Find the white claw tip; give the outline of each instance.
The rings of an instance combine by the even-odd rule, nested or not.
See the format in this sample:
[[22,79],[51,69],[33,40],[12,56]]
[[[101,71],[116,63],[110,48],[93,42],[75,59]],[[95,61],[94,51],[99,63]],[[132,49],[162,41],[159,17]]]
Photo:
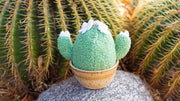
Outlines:
[[70,32],[68,31],[61,31],[59,36],[62,37],[69,37],[70,39]]
[[124,32],[120,32],[119,35],[121,35],[129,37],[129,33],[126,29]]

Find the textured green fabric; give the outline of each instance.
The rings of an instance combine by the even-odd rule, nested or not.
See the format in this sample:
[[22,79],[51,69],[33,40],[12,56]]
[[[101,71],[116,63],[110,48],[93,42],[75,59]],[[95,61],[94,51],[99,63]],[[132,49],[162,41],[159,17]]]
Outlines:
[[83,70],[94,71],[106,69],[111,67],[115,64],[116,60],[116,56],[115,47],[114,41],[111,34],[105,34],[99,31],[97,27],[95,26],[92,27],[92,28],[83,34],[79,34],[74,44],[73,48],[72,61],[74,66],[78,68]]
[[70,38],[68,37],[58,37],[58,48],[62,56],[68,60],[72,59],[71,58],[72,52],[72,42]]
[[125,55],[126,57],[126,53],[127,54],[129,50],[131,45],[131,41],[130,37],[122,35],[118,35],[117,40],[116,38],[116,43],[115,47],[116,49],[116,57],[118,60],[124,57]]

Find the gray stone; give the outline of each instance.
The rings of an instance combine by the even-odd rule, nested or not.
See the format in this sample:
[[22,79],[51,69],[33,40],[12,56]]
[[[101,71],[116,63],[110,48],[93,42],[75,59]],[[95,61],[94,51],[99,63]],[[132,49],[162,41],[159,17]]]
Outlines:
[[98,90],[93,90],[85,88],[79,84],[79,82],[74,78],[76,77],[72,77],[64,81],[63,82],[63,83],[59,85],[55,85],[50,88],[41,94],[40,95],[37,101],[151,101],[153,100],[149,91],[148,91],[146,86],[142,80],[137,76],[133,74],[127,72],[121,71],[118,70],[114,78],[110,84],[106,87]]

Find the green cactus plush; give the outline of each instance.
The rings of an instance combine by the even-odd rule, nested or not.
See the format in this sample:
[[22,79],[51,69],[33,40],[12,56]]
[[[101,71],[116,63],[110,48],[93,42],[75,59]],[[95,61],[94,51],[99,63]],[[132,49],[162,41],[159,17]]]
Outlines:
[[66,32],[62,31],[60,34],[61,37],[58,37],[58,41],[59,45],[58,43],[58,48],[61,53],[61,55],[62,53],[64,57],[68,60],[72,59],[71,58],[72,44],[72,42],[70,38],[70,34],[69,31],[64,31]]
[[109,68],[113,66],[116,62],[116,60],[123,58],[126,55],[130,48],[131,40],[130,40],[128,31],[125,31],[125,33],[121,32],[118,36],[116,42],[116,46],[114,43],[111,33],[108,29],[108,26],[98,20],[95,21],[91,20],[90,19],[88,23],[84,22],[82,25],[81,31],[80,29],[79,32],[81,34],[79,34],[74,44],[74,46],[72,46],[72,41],[71,41],[69,32],[67,30],[66,32],[62,31],[58,39],[58,48],[61,54],[68,60],[72,60],[73,65],[78,68],[82,70],[93,71],[101,70]]
[[116,46],[115,44],[116,52],[116,57],[117,59],[121,59],[121,58],[125,57],[128,52],[130,48],[131,43],[131,39],[129,37],[129,32],[127,31],[123,32],[120,32],[120,33],[117,38],[116,41]]

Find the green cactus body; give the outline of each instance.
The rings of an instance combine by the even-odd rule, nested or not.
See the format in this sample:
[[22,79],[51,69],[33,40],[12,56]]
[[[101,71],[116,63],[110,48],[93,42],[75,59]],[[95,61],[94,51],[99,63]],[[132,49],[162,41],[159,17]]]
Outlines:
[[[37,12],[36,8],[35,8],[37,5],[35,1],[36,0],[29,0],[29,8],[27,8],[31,11],[27,12],[27,19],[31,19],[28,21],[27,21],[26,25],[27,39],[26,43],[28,47],[27,50],[28,50],[27,55],[28,53],[27,60],[29,60],[29,70],[33,67],[37,69],[37,61],[39,56],[41,52],[40,40],[40,36],[37,25],[38,25],[38,21]],[[27,26],[30,25],[30,27]]]
[[[134,68],[137,67],[138,72],[144,76],[149,83],[155,88],[158,88],[165,99],[169,96],[170,97],[175,97],[180,93],[174,93],[172,92],[176,92],[178,86],[179,88],[180,81],[176,79],[178,79],[179,75],[177,72],[179,72],[179,67],[175,65],[179,64],[180,56],[180,30],[179,32],[180,26],[180,16],[179,12],[180,6],[180,1],[178,0],[159,0],[157,1],[153,1],[143,5],[137,9],[136,9],[132,19],[132,23],[133,27],[131,29],[132,36],[131,36],[133,44],[132,45],[132,50],[130,55],[132,60],[132,66],[130,66]],[[177,85],[171,88],[169,87],[167,82],[172,82],[177,84]],[[175,78],[174,74],[178,74]]]
[[5,46],[4,44],[6,41],[4,37],[6,36],[6,27],[7,19],[9,15],[8,9],[9,10],[8,6],[9,4],[9,0],[7,0],[5,4],[3,1],[4,5],[2,8],[0,15],[0,62],[1,60],[0,65],[0,73],[2,73],[7,70],[8,72],[8,69],[7,69],[6,70],[2,68],[6,68],[9,66],[7,66],[7,62],[8,60],[6,58],[6,54],[8,50]]
[[[0,30],[1,35],[0,37],[1,39],[0,44],[2,41],[2,45],[0,46],[2,50],[0,54],[1,56],[0,61],[1,59],[4,61],[1,61],[0,66],[7,72],[9,67],[13,72],[14,77],[19,77],[25,83],[27,83],[27,79],[28,75],[26,70],[32,71],[32,67],[36,67],[37,63],[37,59],[39,51],[39,43],[37,27],[37,17],[35,11],[35,2],[32,0],[27,1],[29,2],[24,2],[20,0],[14,1],[7,0],[5,4],[8,7],[5,7],[2,13]],[[25,9],[22,7],[27,7],[28,11]],[[10,15],[14,15],[13,16],[9,18]],[[13,23],[8,23],[11,22]]]
[[9,66],[13,72],[16,78],[20,76],[20,77],[24,82],[27,81],[27,75],[26,71],[25,60],[24,55],[25,55],[24,51],[23,42],[24,38],[21,36],[24,36],[23,27],[23,23],[21,23],[22,21],[25,17],[23,16],[23,12],[22,8],[24,4],[25,3],[20,0],[16,0],[18,1],[12,1],[10,4],[10,5],[17,4],[13,7],[14,6],[9,6],[13,8],[13,10],[13,11],[9,13],[13,15],[8,21],[10,21],[13,23],[8,24],[9,28],[7,30],[6,38],[7,38],[5,46],[7,48],[8,46],[7,56],[9,59],[9,61],[8,62],[12,64],[10,65],[9,63]]
[[[57,46],[57,38],[59,31],[65,30],[64,31],[68,30],[72,31],[72,36],[73,40],[67,38],[60,40],[63,42],[58,42],[69,47],[64,47],[64,50],[68,51],[62,54],[68,54],[64,57],[70,57],[66,59],[72,59],[72,51],[74,39],[78,35],[76,35],[81,28],[81,23],[88,20],[91,18],[98,19],[111,26],[110,30],[113,35],[117,34],[118,29],[122,29],[121,25],[123,20],[121,17],[117,17],[118,11],[115,11],[115,6],[113,5],[108,5],[104,2],[100,2],[96,0],[42,0],[0,0],[0,77],[5,78],[4,80],[7,80],[7,82],[12,81],[7,79],[14,77],[14,82],[19,83],[25,82],[28,89],[29,85],[35,89],[40,86],[36,85],[42,85],[44,81],[55,76],[64,76],[65,72],[68,62],[59,53],[57,49],[61,49]],[[109,12],[109,8],[114,11]],[[97,6],[101,5],[103,9]],[[110,21],[115,23],[111,25]],[[99,12],[97,16],[95,13]],[[113,19],[111,18],[113,15]]]
[[41,29],[42,27],[42,33],[41,33],[43,37],[41,38],[43,41],[44,57],[45,62],[43,67],[45,67],[44,72],[47,73],[48,73],[49,69],[49,66],[52,65],[53,62],[55,58],[55,49],[56,43],[55,38],[53,25],[52,18],[50,11],[50,10],[49,6],[50,8],[49,1],[47,0],[42,0],[41,5],[39,5],[40,10],[39,11],[41,12],[41,16],[43,17],[41,21],[42,24],[43,22]]
[[99,31],[97,27],[92,27],[92,28],[83,34],[79,34],[74,44],[72,54],[73,52],[72,57],[73,65],[80,69],[84,70],[88,70],[95,71],[109,68],[115,64],[116,60],[116,55],[114,41],[111,34],[107,35]]

